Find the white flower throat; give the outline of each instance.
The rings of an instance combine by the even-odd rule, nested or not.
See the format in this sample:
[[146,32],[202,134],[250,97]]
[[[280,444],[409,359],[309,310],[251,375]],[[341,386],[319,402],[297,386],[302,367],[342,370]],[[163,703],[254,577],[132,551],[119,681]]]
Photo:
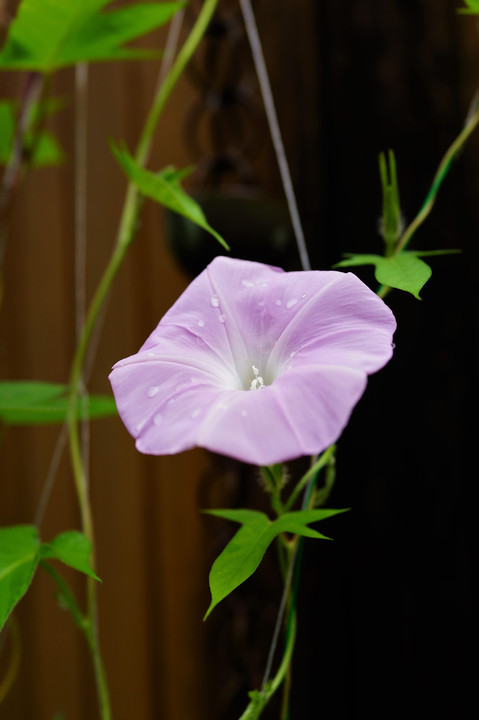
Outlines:
[[264,382],[263,377],[259,375],[259,371],[258,368],[253,365],[252,368],[254,376],[254,377],[251,382],[250,389],[251,390],[259,390],[264,388],[265,386]]

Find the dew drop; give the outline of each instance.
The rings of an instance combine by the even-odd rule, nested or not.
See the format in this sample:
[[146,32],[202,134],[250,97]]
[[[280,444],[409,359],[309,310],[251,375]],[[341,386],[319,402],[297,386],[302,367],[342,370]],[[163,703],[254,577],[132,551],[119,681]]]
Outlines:
[[152,386],[148,389],[147,394],[147,395],[149,398],[153,398],[154,396],[158,394],[160,388],[157,386]]
[[225,315],[221,314],[218,318],[219,322],[224,323],[225,323],[226,318]]
[[147,353],[147,357],[152,358],[156,357],[156,355],[153,351],[150,351]]
[[305,298],[307,294],[305,293],[303,293],[301,297],[304,299]]
[[201,410],[197,408],[191,414],[191,418],[193,419],[199,416],[201,412]]
[[290,356],[291,358],[295,356],[296,352],[297,351],[292,351],[290,354]]
[[173,397],[169,399],[167,404],[170,405],[171,405],[175,402],[175,398]]
[[282,304],[282,303],[281,299],[277,299],[275,302],[275,303],[277,306],[281,306]]
[[247,417],[248,414],[246,410],[242,410],[241,413],[241,414],[243,417]]
[[162,421],[162,415],[159,413],[155,415],[153,419],[153,424],[156,426],[160,425]]
[[220,302],[218,296],[214,295],[213,295],[210,300],[212,307],[216,307],[215,308],[219,307]]
[[241,282],[243,286],[243,287],[248,288],[254,287],[254,283],[252,281],[243,279]]
[[289,300],[288,300],[286,304],[287,309],[290,309],[295,306],[298,301],[297,302],[297,298],[293,298]]
[[145,419],[141,421],[136,425],[136,432],[138,432],[139,433],[143,428],[146,423],[146,421]]
[[259,307],[263,307],[265,303],[263,299],[262,301],[259,301],[258,304]]
[[198,322],[198,326],[203,327],[204,327],[205,323],[203,319],[202,321],[201,318]]

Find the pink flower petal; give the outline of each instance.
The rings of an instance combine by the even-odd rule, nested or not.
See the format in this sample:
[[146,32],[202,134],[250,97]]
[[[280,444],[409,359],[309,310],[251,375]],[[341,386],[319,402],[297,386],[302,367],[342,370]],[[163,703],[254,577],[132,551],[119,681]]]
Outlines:
[[170,454],[198,446],[261,466],[323,451],[339,437],[367,383],[367,375],[381,368],[391,357],[395,320],[389,308],[352,273],[310,271],[289,273],[257,263],[218,257],[195,279],[168,312],[137,354],[116,364],[110,377],[120,415],[140,451],[152,454]]

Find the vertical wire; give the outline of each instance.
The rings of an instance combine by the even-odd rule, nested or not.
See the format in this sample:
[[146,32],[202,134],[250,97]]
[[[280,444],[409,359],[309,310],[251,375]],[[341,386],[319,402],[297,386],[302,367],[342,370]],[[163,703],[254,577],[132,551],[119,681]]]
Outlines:
[[[268,75],[258,31],[250,0],[239,0],[242,13],[262,96],[271,136],[288,206],[301,264],[303,270],[310,270],[311,266],[297,204],[290,172],[282,138]],[[282,595],[262,683],[262,691],[264,691],[270,676],[286,606],[287,599],[290,589],[294,571],[297,552],[296,547],[288,569],[288,571]]]
[[[86,308],[86,281],[87,211],[87,121],[88,99],[88,63],[78,63],[75,67],[75,120],[74,143],[75,172],[74,179],[74,308],[75,342],[77,342],[84,323]],[[64,423],[57,438],[35,513],[34,523],[38,528],[42,524],[53,488],[61,459],[68,439],[67,425]],[[82,455],[84,467],[88,468],[90,438],[88,418],[82,422]],[[89,399],[85,391],[85,374],[81,381],[81,403],[83,408],[87,409]]]
[[[78,343],[83,327],[86,313],[86,260],[87,238],[87,196],[88,152],[88,64],[83,62],[75,65],[75,90],[76,102],[75,125],[75,259],[74,267],[75,283],[75,338]],[[82,459],[86,472],[87,484],[89,476],[88,472],[90,448],[90,425],[87,414],[82,423],[81,443],[82,449]],[[84,409],[88,409],[88,397],[86,389],[85,373],[81,379],[81,404]]]
[[260,87],[271,136],[273,143],[295,236],[302,268],[304,270],[310,270],[311,266],[301,223],[288,163],[282,139],[273,97],[258,31],[250,0],[239,0],[247,34]]

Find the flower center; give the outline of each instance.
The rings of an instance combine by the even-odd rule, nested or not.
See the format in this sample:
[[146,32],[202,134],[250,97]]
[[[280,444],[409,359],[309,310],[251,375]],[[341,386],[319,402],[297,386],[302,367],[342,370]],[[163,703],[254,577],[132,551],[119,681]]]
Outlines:
[[264,382],[263,377],[259,375],[259,370],[253,364],[252,368],[254,376],[254,377],[251,381],[250,390],[259,390],[264,388],[265,386]]

